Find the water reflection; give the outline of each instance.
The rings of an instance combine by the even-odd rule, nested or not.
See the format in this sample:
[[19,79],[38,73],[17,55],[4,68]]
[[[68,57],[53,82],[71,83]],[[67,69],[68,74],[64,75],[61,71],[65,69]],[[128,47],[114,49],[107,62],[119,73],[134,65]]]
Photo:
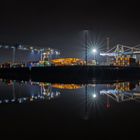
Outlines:
[[42,130],[48,131],[53,129],[57,131],[59,130],[65,132],[72,132],[73,129],[76,134],[78,130],[82,135],[85,132],[93,134],[93,130],[97,130],[97,132],[112,130],[116,129],[116,132],[121,129],[123,133],[125,129],[130,130],[135,129],[135,126],[139,126],[139,122],[140,112],[139,114],[140,106],[139,102],[140,100],[140,81],[131,81],[119,82],[108,84],[64,84],[43,82],[23,81],[8,80],[0,79],[0,111],[1,117],[0,117],[2,129],[4,128],[5,133],[9,127],[9,132],[12,130],[21,132],[25,131],[32,132],[38,132],[39,128],[42,135]]
[[112,85],[107,85],[106,89],[104,89],[100,90],[100,95],[105,95],[110,98],[117,102],[122,102],[132,100],[138,101],[139,98],[140,100],[140,94],[139,83],[138,81],[136,82],[128,82],[116,83]]
[[[84,106],[84,114],[82,115],[84,118],[84,120],[87,120],[91,118],[99,118],[105,116],[101,114],[105,111],[109,110],[113,110],[111,109],[116,108],[120,108],[125,105],[120,103],[134,103],[139,103],[140,101],[140,82],[138,81],[128,82],[120,82],[109,84],[93,84],[85,85],[85,96],[84,101],[85,99]],[[127,107],[128,104],[126,104]],[[121,104],[118,104],[119,103]],[[122,106],[119,106],[120,105]]]
[[[1,94],[0,95],[0,103],[22,103],[31,101],[40,100],[48,99],[49,100],[58,97],[60,94],[60,92],[55,90],[52,90],[52,87],[50,83],[46,83],[30,82],[32,81],[28,82],[20,81],[22,82],[17,81],[7,80],[2,80],[1,78],[0,85],[1,86],[0,90],[2,90]],[[12,91],[12,94],[8,94],[11,93]]]
[[0,103],[22,103],[39,100],[49,100],[57,98],[61,95],[62,92],[65,92],[65,90],[71,90],[74,92],[82,93],[83,99],[84,97],[85,108],[85,112],[87,112],[89,104],[92,102],[102,102],[100,101],[103,97],[105,101],[106,99],[106,107],[109,108],[111,107],[110,102],[110,101],[114,101],[118,103],[119,103],[132,100],[134,101],[138,101],[139,103],[140,95],[140,83],[139,81],[129,82],[131,81],[125,82],[119,82],[111,84],[90,84],[86,85],[82,84],[83,85],[75,84],[59,84],[57,83],[53,84],[45,82],[20,81],[0,79]]

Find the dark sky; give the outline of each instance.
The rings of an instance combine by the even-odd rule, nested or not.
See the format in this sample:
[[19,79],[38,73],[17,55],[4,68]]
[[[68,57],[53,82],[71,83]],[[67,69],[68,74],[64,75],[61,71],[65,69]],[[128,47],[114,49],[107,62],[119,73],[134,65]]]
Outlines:
[[105,43],[106,37],[110,36],[111,45],[116,45],[114,44],[120,43],[133,46],[140,43],[140,15],[139,6],[138,2],[132,1],[109,1],[93,0],[90,2],[87,0],[83,2],[81,1],[73,2],[63,1],[59,2],[51,1],[32,1],[6,0],[1,2],[0,15],[0,42],[13,43],[18,43],[36,45],[42,47],[50,47],[60,49],[64,56],[82,56],[83,46],[82,47],[83,39],[83,30],[88,29],[91,34],[91,40],[95,43],[98,39],[98,42],[102,41],[104,47]]

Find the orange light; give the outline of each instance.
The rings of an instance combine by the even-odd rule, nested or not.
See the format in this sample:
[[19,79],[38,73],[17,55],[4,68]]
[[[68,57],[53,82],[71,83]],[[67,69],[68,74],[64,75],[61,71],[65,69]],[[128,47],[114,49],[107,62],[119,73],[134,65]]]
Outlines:
[[81,85],[75,84],[52,84],[53,89],[54,88],[65,89],[70,89],[70,90],[74,89],[78,89],[82,87]]
[[84,60],[76,58],[62,58],[58,59],[50,60],[53,61],[51,62],[58,66],[67,65],[82,65],[86,62]]

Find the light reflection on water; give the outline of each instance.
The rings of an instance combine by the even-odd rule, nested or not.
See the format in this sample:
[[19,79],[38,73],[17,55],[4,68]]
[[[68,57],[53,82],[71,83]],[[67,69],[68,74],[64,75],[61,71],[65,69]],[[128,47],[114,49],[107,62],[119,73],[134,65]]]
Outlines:
[[[82,90],[82,94],[86,96],[84,98],[85,102],[92,100],[96,100],[101,98],[102,96],[106,96],[106,102],[107,100],[106,107],[108,108],[111,106],[109,101],[112,100],[118,103],[119,103],[132,100],[137,101],[139,102],[140,96],[140,85],[139,81],[131,82],[120,82],[109,84],[81,84],[83,85],[77,84],[61,84],[57,83],[53,84],[45,82],[34,82],[30,81],[28,82],[24,81],[6,80],[1,79],[0,82],[0,103],[15,103],[13,102],[19,103],[23,103],[31,101],[42,100],[52,100],[60,96],[62,91],[63,93],[67,90],[71,91],[74,93],[75,91],[81,93],[81,88]],[[8,91],[6,90],[9,89]]]
[[[98,131],[105,130],[113,130],[117,128],[117,130],[130,130],[140,124],[139,122],[140,112],[139,114],[140,106],[139,102],[140,100],[140,85],[139,81],[133,81],[120,82],[108,84],[61,84],[57,83],[37,82],[30,81],[26,82],[22,81],[2,80],[1,78],[0,83],[0,120],[2,127],[2,131],[7,132],[7,127],[9,132],[12,130],[16,132],[20,130],[27,131],[37,131],[38,129],[41,134],[43,130],[48,131],[52,129],[58,131],[58,129],[67,132],[72,132],[73,130],[77,133],[78,131],[83,134],[89,132],[89,127],[91,127],[91,132],[94,128]],[[130,123],[129,119],[133,120]],[[128,120],[129,122],[129,128],[128,125]]]

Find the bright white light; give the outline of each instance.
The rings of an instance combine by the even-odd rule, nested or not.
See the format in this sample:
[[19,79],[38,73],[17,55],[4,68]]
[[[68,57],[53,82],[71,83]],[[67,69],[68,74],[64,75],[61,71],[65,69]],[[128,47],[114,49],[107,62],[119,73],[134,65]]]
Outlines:
[[60,52],[56,51],[56,55],[59,55],[59,53]]
[[31,50],[31,53],[34,53],[34,50]]
[[33,50],[33,47],[30,47],[30,50]]
[[95,48],[92,50],[94,54],[95,52],[96,54],[97,50]]
[[92,97],[95,98],[98,96],[95,94],[93,94]]

